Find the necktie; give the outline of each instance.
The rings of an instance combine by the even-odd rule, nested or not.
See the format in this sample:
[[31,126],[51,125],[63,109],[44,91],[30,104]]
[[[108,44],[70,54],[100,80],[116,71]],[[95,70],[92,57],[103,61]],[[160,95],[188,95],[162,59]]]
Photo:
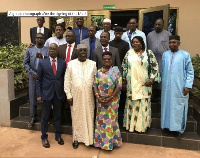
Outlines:
[[82,41],[82,31],[80,27],[79,31],[80,35],[80,41]]
[[69,46],[66,59],[66,66],[70,60],[71,47],[71,43],[70,45],[69,43],[68,48]]
[[131,42],[131,38],[132,34],[133,33],[129,32],[128,37],[131,45],[132,45]]
[[52,69],[55,76],[56,74],[56,68],[55,61],[57,60],[53,59],[52,62]]
[[104,46],[104,52],[108,51],[107,50],[106,46],[105,48]]
[[92,60],[93,60],[93,48],[92,47],[93,39],[91,39],[90,42],[90,55],[89,59]]
[[41,33],[41,28],[39,28],[39,33]]

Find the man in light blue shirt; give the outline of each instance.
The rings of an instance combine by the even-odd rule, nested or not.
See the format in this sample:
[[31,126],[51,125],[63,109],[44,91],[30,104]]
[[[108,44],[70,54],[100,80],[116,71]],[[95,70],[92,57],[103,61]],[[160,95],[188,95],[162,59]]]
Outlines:
[[129,30],[123,33],[122,37],[122,41],[123,40],[129,43],[129,47],[130,49],[132,48],[132,44],[131,43],[132,39],[136,36],[141,36],[143,39],[145,44],[145,48],[147,48],[146,40],[146,36],[145,36],[144,32],[141,31],[137,29],[138,23],[136,18],[132,18],[130,19],[128,25],[129,23]]

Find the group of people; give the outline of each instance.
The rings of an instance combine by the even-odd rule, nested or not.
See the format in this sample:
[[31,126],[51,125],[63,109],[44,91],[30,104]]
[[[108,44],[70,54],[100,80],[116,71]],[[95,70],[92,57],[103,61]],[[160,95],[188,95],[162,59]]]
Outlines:
[[[31,120],[27,126],[32,127],[37,120],[37,102],[41,103],[42,109],[41,126],[42,138],[42,145],[46,148],[50,147],[48,139],[48,125],[49,117],[52,106],[53,108],[55,131],[55,139],[60,145],[64,145],[64,141],[61,137],[61,114],[63,105],[69,104],[71,112],[73,136],[73,141],[72,145],[74,149],[78,149],[79,143],[83,143],[87,146],[92,145],[107,150],[111,150],[122,145],[122,139],[118,122],[118,109],[124,105],[124,112],[123,125],[128,131],[132,132],[145,133],[151,126],[151,106],[152,86],[154,97],[158,98],[161,97],[161,127],[164,135],[168,135],[172,131],[177,131],[177,138],[182,138],[186,125],[188,105],[189,90],[192,88],[194,73],[189,53],[183,50],[179,49],[180,41],[180,36],[176,35],[172,35],[167,31],[163,29],[164,23],[163,19],[157,19],[155,23],[155,30],[149,33],[147,39],[143,32],[137,29],[137,19],[133,18],[129,20],[129,30],[124,33],[122,27],[118,26],[111,30],[111,19],[104,19],[103,24],[103,30],[96,31],[96,26],[83,27],[84,19],[81,17],[76,18],[77,27],[70,30],[66,30],[62,20],[58,20],[55,29],[55,37],[51,37],[47,28],[43,27],[44,17],[37,17],[38,27],[31,28],[31,40],[33,37],[33,30],[35,30],[35,39],[27,50],[24,59],[24,64],[26,69],[29,73],[29,82],[30,114]],[[65,31],[65,37],[62,36]]]

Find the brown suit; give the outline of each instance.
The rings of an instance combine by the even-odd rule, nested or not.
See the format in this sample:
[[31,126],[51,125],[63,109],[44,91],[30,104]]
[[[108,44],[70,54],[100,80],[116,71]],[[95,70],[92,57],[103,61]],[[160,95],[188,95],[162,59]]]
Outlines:
[[[66,60],[66,54],[67,44],[63,44],[65,45],[60,45],[58,48],[58,57],[64,60]],[[69,60],[72,60],[78,58],[77,51],[76,50],[77,46],[76,43],[72,52],[71,59]]]

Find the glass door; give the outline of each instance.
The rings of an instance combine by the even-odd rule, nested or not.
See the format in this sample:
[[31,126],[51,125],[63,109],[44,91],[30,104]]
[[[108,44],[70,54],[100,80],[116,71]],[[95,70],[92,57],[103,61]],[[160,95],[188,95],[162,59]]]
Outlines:
[[158,18],[162,18],[164,21],[164,29],[167,30],[168,30],[168,26],[169,12],[170,5],[169,4],[167,5],[159,6],[145,9],[141,9],[139,12],[139,30],[142,30],[147,36],[148,34],[148,33],[154,30],[154,26],[155,22]]
[[93,25],[97,27],[97,30],[99,30],[103,29],[103,19],[108,18],[110,19],[110,11],[108,10],[101,10],[99,11],[88,11],[88,16],[86,22],[87,27],[90,27],[88,26]]

